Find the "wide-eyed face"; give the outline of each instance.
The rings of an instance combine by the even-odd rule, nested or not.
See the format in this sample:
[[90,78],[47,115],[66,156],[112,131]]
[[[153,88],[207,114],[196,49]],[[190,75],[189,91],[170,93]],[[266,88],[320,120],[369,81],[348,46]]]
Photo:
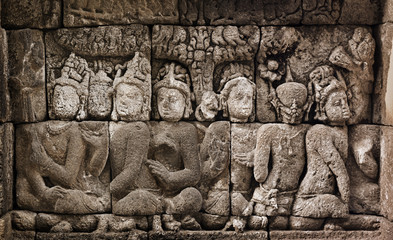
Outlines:
[[332,125],[345,125],[345,121],[349,119],[351,115],[347,101],[347,96],[344,90],[340,90],[330,93],[330,95],[329,95],[325,105],[325,109],[328,122]]
[[158,90],[157,95],[157,101],[158,111],[162,119],[166,121],[170,121],[175,122],[181,120],[184,114],[184,112],[186,108],[186,99],[185,97],[179,90],[171,88],[167,88],[163,87]]
[[228,110],[229,116],[231,121],[240,122],[247,122],[248,118],[251,116],[253,108],[253,89],[250,84],[246,83],[247,84],[239,84],[233,87],[230,92],[227,100]]
[[116,87],[116,109],[117,113],[122,120],[136,120],[142,112],[143,102],[143,93],[137,86],[121,83]]
[[56,118],[64,120],[70,120],[74,119],[79,109],[80,99],[79,101],[79,96],[77,93],[76,89],[70,86],[62,86],[58,85],[54,87],[53,103],[54,111]]

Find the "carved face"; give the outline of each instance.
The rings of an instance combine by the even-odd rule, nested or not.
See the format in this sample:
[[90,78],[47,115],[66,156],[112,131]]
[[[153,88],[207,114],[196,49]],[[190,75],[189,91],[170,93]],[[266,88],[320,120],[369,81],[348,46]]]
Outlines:
[[183,116],[185,109],[186,105],[185,100],[186,100],[184,96],[178,89],[166,88],[164,87],[158,90],[157,101],[158,111],[162,119],[166,121],[170,121],[175,122],[181,120]]
[[124,120],[134,120],[141,114],[143,105],[143,93],[138,87],[124,83],[120,83],[117,87],[116,94],[116,110],[120,118]]
[[332,92],[328,97],[325,106],[326,115],[328,120],[331,125],[344,125],[346,120],[350,119],[350,112],[349,107],[347,101],[347,96],[344,90],[340,90],[338,91]]
[[95,117],[98,118],[104,118],[108,116],[110,114],[112,106],[112,101],[111,94],[109,90],[109,87],[100,85],[91,85],[90,88],[89,100],[88,101],[89,108],[88,110],[90,115]]
[[251,116],[253,108],[253,87],[249,84],[238,84],[232,88],[227,100],[228,110],[229,116],[231,121],[238,122],[247,122],[248,118]]
[[218,111],[219,105],[217,97],[214,92],[212,92],[208,91],[210,92],[205,92],[202,97],[201,110],[205,116],[206,119],[213,119],[216,115]]
[[80,105],[79,96],[77,93],[76,89],[70,86],[63,86],[57,85],[54,89],[53,102],[54,112],[56,117],[63,120],[73,120],[76,115],[79,109],[79,103]]

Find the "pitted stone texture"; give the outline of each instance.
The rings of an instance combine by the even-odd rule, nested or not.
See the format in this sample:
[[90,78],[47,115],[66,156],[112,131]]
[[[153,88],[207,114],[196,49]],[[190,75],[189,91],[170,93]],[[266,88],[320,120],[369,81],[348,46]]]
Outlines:
[[124,121],[149,120],[150,116],[151,83],[150,50],[150,39],[148,27],[140,25],[132,25],[124,27],[109,27],[61,29],[46,34],[47,91],[49,115],[49,119],[74,120],[87,120],[85,119]]
[[253,175],[255,149],[257,140],[257,131],[263,124],[254,123],[252,124],[231,124],[231,181],[232,185],[231,200],[231,215],[243,217],[241,219],[232,219],[228,224],[232,224],[236,231],[242,231],[246,227],[247,216],[251,215],[252,209],[251,201],[253,190],[256,186],[256,182]]
[[21,231],[35,231],[36,229],[36,221],[37,213],[29,211],[21,210],[15,210],[10,212],[13,229]]
[[8,82],[9,71],[8,68],[8,48],[7,35],[5,30],[1,28],[0,29],[0,122],[4,122],[9,121],[11,120],[10,111],[11,106],[10,105],[10,100]]
[[13,205],[13,194],[14,176],[13,169],[14,165],[13,161],[14,155],[14,126],[10,123],[6,123],[1,125],[0,126],[0,172],[0,213],[4,214],[11,210]]
[[198,188],[202,195],[203,200],[202,205],[201,224],[204,229],[222,229],[229,218],[230,212],[230,199],[229,192],[230,174],[229,170],[230,158],[230,122],[219,121],[209,124],[202,124],[198,122],[193,123],[198,128],[200,156],[201,166],[201,179]]
[[265,231],[250,231],[242,233],[238,233],[231,231],[226,231],[228,232],[222,231],[181,231],[176,233],[174,232],[169,232],[157,233],[149,232],[149,239],[155,240],[164,239],[172,240],[179,239],[184,239],[207,240],[212,239],[223,240],[225,239],[236,240],[260,239],[263,240],[268,239],[268,233]]
[[393,161],[392,163],[393,157],[393,128],[391,127],[384,126],[380,128],[382,129],[381,136],[381,145],[380,174],[380,178],[381,198],[381,214],[391,221],[393,221],[393,211],[392,207],[393,203],[393,185],[391,184],[393,180],[393,168],[392,170]]
[[15,239],[13,238],[12,237],[12,231],[11,218],[10,214],[4,214],[0,219],[0,238],[3,239]]
[[286,2],[280,2],[268,0],[257,1],[219,0],[215,0],[211,1],[205,0],[200,1],[196,0],[180,0],[179,4],[180,14],[180,20],[182,24],[195,25],[193,24],[204,25],[245,25],[249,24],[266,25],[274,25],[299,24],[302,18],[302,12],[301,1],[293,0]]
[[64,0],[64,26],[69,27],[103,25],[126,24],[136,23],[147,24],[178,24],[178,0],[132,0],[110,1],[106,1],[94,0],[90,1],[68,0]]
[[373,123],[388,125],[393,125],[393,98],[392,94],[390,94],[393,90],[393,46],[392,42],[393,38],[393,23],[387,23],[380,25],[376,28],[377,56],[376,61],[379,63],[376,69],[377,72],[373,97]]
[[47,112],[46,102],[45,69],[45,49],[44,45],[43,32],[36,30],[25,29],[27,30],[23,30],[9,31],[8,37],[9,55],[9,69],[10,73],[9,80],[9,87],[12,106],[12,120],[15,122],[35,122],[45,120]]
[[380,126],[372,125],[358,125],[349,127],[349,157],[346,165],[350,179],[350,200],[349,202],[350,212],[356,213],[379,214],[380,210],[380,188],[378,183],[381,149],[381,144],[380,140],[381,134]]
[[85,122],[81,123],[71,122],[49,121],[33,124],[20,125],[16,131],[16,169],[17,173],[16,190],[16,200],[20,209],[67,214],[85,214],[106,212],[110,211],[110,197],[109,188],[110,174],[107,162],[109,147],[108,122]]
[[315,239],[313,240],[322,239],[336,240],[345,239],[353,240],[364,239],[377,239],[381,236],[381,232],[377,231],[271,231],[269,234],[271,240],[286,239],[300,240],[303,239]]
[[126,240],[130,239],[141,240],[147,240],[148,238],[148,233],[142,232],[138,232],[116,233],[47,233],[37,232],[35,240],[70,240],[68,239],[75,240],[94,240],[98,239],[102,240],[111,239]]
[[383,5],[385,1],[370,0],[344,0],[342,6],[339,21],[338,19],[338,24],[348,24],[367,25],[371,25],[378,24],[382,22],[383,15],[383,11],[388,7]]
[[[179,62],[188,68],[190,75],[197,105],[201,103],[203,93],[209,91],[219,91],[222,84],[232,79],[229,75],[223,82],[219,82],[223,79],[213,79],[214,74],[219,65],[242,61],[246,65],[253,66],[253,60],[257,50],[260,35],[258,27],[254,26],[243,26],[239,27],[233,26],[203,27],[191,27],[171,26],[157,25],[153,27],[153,34],[152,38],[153,46],[153,57],[156,61],[163,60],[170,60]],[[240,76],[247,77],[247,73],[241,72]],[[253,68],[249,72],[253,73]],[[154,64],[161,65],[158,63],[152,63]]]
[[272,104],[270,102],[272,89],[285,82],[295,81],[308,86],[311,81],[311,73],[319,67],[323,65],[328,65],[333,68],[333,77],[338,78],[339,81],[345,82],[352,96],[349,100],[349,105],[352,115],[347,124],[355,124],[361,122],[369,122],[371,118],[371,98],[372,86],[374,79],[371,65],[374,63],[373,55],[375,47],[369,28],[354,27],[348,26],[331,26],[315,27],[261,27],[262,34],[260,47],[257,59],[259,65],[256,72],[257,96],[257,119],[262,122],[275,122],[276,118]]
[[36,232],[34,231],[25,231],[13,230],[12,233],[12,239],[17,240],[35,240],[36,238]]
[[61,21],[61,8],[62,0],[2,0],[2,13],[1,15],[2,19],[2,26],[8,28],[38,28],[43,29],[52,28],[56,28],[60,27]]

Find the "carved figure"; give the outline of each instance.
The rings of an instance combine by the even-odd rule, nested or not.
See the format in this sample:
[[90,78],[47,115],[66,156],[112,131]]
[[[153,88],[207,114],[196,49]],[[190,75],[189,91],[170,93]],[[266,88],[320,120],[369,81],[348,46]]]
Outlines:
[[[274,93],[274,97],[272,101],[277,113],[278,118],[285,124],[265,124],[258,130],[254,161],[254,176],[259,185],[255,190],[252,197],[251,202],[255,203],[253,213],[258,216],[273,216],[270,221],[273,223],[280,218],[281,226],[275,226],[282,229],[287,229],[288,217],[292,211],[292,205],[304,167],[306,161],[305,144],[305,137],[308,125],[300,125],[303,118],[304,113],[308,106],[307,97],[307,89],[303,84],[294,82],[288,82],[278,86],[276,90],[272,89]],[[275,216],[282,216],[278,218]]]
[[108,131],[106,123],[88,122],[81,123],[49,121],[32,125],[24,125],[17,134],[27,136],[24,140],[18,143],[17,150],[20,154],[17,158],[17,202],[19,207],[30,210],[66,214],[79,214],[102,213],[110,210],[110,198],[108,186],[109,180],[109,174],[104,174],[108,152]]
[[113,80],[109,78],[107,74],[111,73],[113,68],[109,67],[108,66],[105,70],[102,61],[99,61],[95,64],[98,65],[98,71],[90,80],[89,88],[88,107],[88,114],[95,119],[100,120],[106,119],[110,114],[112,110],[112,98],[113,90],[112,86]]
[[220,93],[221,102],[223,110],[223,117],[229,117],[231,122],[245,122],[254,120],[255,104],[254,102],[256,94],[255,89],[255,84],[248,79],[243,77],[237,77],[226,82],[223,88]]
[[315,118],[331,126],[318,124],[311,127],[306,136],[307,166],[307,172],[300,185],[293,208],[293,215],[297,217],[291,217],[290,223],[292,229],[319,229],[324,222],[324,218],[345,218],[348,214],[349,188],[349,177],[345,165],[347,159],[348,143],[348,136],[345,124],[350,115],[347,99],[345,82],[341,79],[337,79],[334,75],[334,70],[328,66],[322,66],[315,69],[310,75],[310,87],[313,91],[316,105],[316,114]]
[[61,71],[61,77],[56,79],[53,84],[53,99],[52,101],[55,118],[63,120],[72,120],[76,117],[77,120],[83,120],[87,117],[86,110],[86,102],[88,94],[88,86],[90,77],[95,74],[88,68],[86,60],[76,56],[72,52],[69,57],[65,62],[64,66]]
[[196,108],[195,115],[198,121],[213,121],[219,110],[220,109],[218,96],[212,91],[206,91],[202,96],[202,101],[200,105]]
[[[117,71],[113,85],[114,93],[114,106],[111,119],[116,121],[119,120],[129,121],[142,120],[149,120],[150,104],[150,87],[151,77],[150,72],[151,72],[149,59],[148,61],[142,53],[137,52],[132,60],[123,65],[117,65],[116,68]],[[121,70],[127,68],[123,76]]]
[[370,115],[371,109],[370,103],[371,101],[370,96],[372,92],[374,78],[372,65],[374,60],[375,42],[371,34],[364,28],[356,28],[351,40],[348,43],[352,56],[349,55],[342,46],[340,46],[333,50],[329,58],[332,63],[349,71],[347,79],[347,83],[349,95],[349,105],[352,115],[351,119],[348,122],[348,124],[355,124],[368,119]]

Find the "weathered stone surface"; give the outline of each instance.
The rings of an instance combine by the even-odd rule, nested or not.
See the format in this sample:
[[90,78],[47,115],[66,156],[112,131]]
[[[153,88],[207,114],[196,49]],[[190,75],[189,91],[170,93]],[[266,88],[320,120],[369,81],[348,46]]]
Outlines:
[[377,71],[375,85],[374,84],[373,103],[373,123],[388,125],[393,125],[393,95],[389,93],[393,91],[393,65],[392,67],[393,61],[393,47],[392,43],[393,37],[393,23],[387,23],[380,25],[376,28],[376,37],[377,49],[376,60],[378,63],[376,70]]
[[62,0],[2,0],[2,15],[1,13],[2,20],[2,26],[8,28],[41,28],[39,29],[48,28],[56,28],[60,27],[61,21],[61,8]]
[[327,231],[336,230],[344,230],[351,231],[355,230],[362,231],[374,231],[381,230],[382,227],[383,229],[383,222],[385,218],[378,216],[373,215],[369,215],[353,214],[354,215],[350,215],[346,218],[338,219],[329,219],[326,221],[324,230],[329,230]]
[[12,238],[10,239],[17,240],[35,240],[36,238],[36,232],[34,231],[25,231],[13,230],[12,233]]
[[383,0],[385,1],[381,1],[382,15],[383,13],[382,19],[382,23],[393,22],[393,2],[390,0]]
[[11,123],[6,123],[1,125],[0,126],[0,161],[1,159],[0,166],[0,211],[1,215],[11,210],[13,206],[13,195],[14,175],[13,171],[14,163],[14,128]]
[[20,125],[16,131],[16,163],[17,177],[16,186],[17,204],[22,209],[34,211],[41,211],[66,214],[84,214],[106,212],[110,211],[110,199],[109,188],[110,174],[107,162],[109,147],[108,122],[85,122],[79,124],[75,122],[47,121],[35,124]]
[[126,121],[149,120],[150,116],[151,82],[150,51],[150,41],[149,30],[146,26],[138,25],[123,26],[110,27],[63,29],[46,33],[47,92],[48,98],[49,118],[65,120],[83,120],[87,119],[106,120],[110,118],[115,121],[121,120]]
[[318,86],[310,86],[310,82],[318,80],[323,85],[323,78],[334,77],[346,84],[351,97],[349,103],[351,114],[348,124],[371,121],[371,99],[372,85],[374,79],[372,65],[374,61],[373,56],[375,44],[370,33],[370,29],[358,27],[341,26],[337,27],[324,26],[326,27],[300,27],[296,28],[290,27],[261,27],[262,34],[260,47],[257,59],[259,64],[256,77],[257,93],[257,119],[262,122],[274,122],[276,118],[270,99],[277,86],[285,82],[298,82],[313,88]]
[[384,126],[385,127],[381,127],[382,132],[381,133],[381,146],[380,169],[380,174],[379,181],[381,193],[381,214],[391,221],[393,221],[393,207],[392,209],[393,201],[393,185],[391,184],[393,180],[393,170],[392,166],[393,162],[392,163],[393,157],[393,128]]
[[13,239],[12,236],[12,230],[11,219],[10,214],[4,214],[0,219],[0,239]]
[[256,123],[252,124],[231,124],[231,181],[232,185],[231,200],[231,215],[242,217],[238,219],[232,219],[230,223],[234,227],[236,231],[242,231],[246,225],[247,218],[250,214],[250,209],[252,212],[252,202],[249,202],[252,196],[252,192],[256,183],[253,175],[254,159],[255,150],[257,139],[257,131],[261,126],[261,124]]
[[148,238],[148,234],[144,232],[138,232],[116,233],[46,233],[38,232],[35,239],[40,240],[67,240],[71,239],[76,240],[106,240],[113,239],[126,240],[130,239],[141,240],[147,240]]
[[64,25],[67,27],[100,25],[119,24],[141,23],[144,24],[178,24],[178,0],[132,0],[110,1],[106,1],[94,0],[90,1],[68,0],[64,0]]
[[176,233],[174,232],[155,233],[151,232],[149,234],[149,239],[155,240],[162,239],[174,240],[175,239],[190,239],[201,240],[216,239],[220,240],[227,239],[235,240],[262,239],[260,240],[268,239],[268,233],[265,231],[250,231],[242,233],[238,233],[231,231],[226,232],[222,231],[181,231]]
[[[201,104],[203,94],[208,91],[220,92],[226,83],[237,77],[244,77],[253,82],[253,60],[257,50],[260,35],[258,27],[254,26],[244,26],[240,27],[230,26],[208,27],[189,27],[173,26],[155,25],[153,29],[152,41],[153,45],[153,56],[156,60],[153,66],[158,65],[156,72],[160,67],[159,60],[172,60],[177,61],[188,68],[197,105]],[[231,73],[231,68],[226,68],[222,66],[231,63],[238,63],[250,66],[246,67],[238,66],[235,73]],[[215,71],[220,70],[221,75]],[[217,75],[216,79],[213,75]]]
[[8,78],[9,74],[8,65],[8,44],[6,31],[4,29],[0,28],[0,122],[3,122],[10,121],[10,100],[8,84]]
[[348,161],[346,161],[346,165],[350,180],[350,192],[349,211],[355,213],[379,214],[380,210],[380,189],[378,183],[380,155],[381,155],[381,144],[380,139],[381,135],[380,126],[372,125],[358,125],[349,127],[349,154]]
[[198,139],[203,139],[199,143],[201,167],[201,179],[198,188],[202,195],[203,200],[202,205],[202,212],[200,219],[201,224],[204,229],[222,229],[229,218],[230,212],[230,198],[229,187],[230,177],[229,173],[230,155],[230,122],[218,121],[206,126],[198,122],[194,123],[199,131],[198,132],[201,137]]
[[45,120],[47,112],[46,102],[45,65],[45,49],[44,45],[43,32],[36,30],[25,29],[25,30],[9,31],[8,37],[9,59],[9,88],[12,106],[12,121],[17,122],[33,122]]
[[24,231],[35,231],[36,229],[36,221],[37,213],[23,210],[15,210],[11,212],[10,212],[12,224],[13,229]]
[[338,21],[339,24],[357,24],[372,25],[376,24],[381,23],[383,15],[382,16],[384,1],[362,0],[344,0],[342,6],[339,20]]
[[282,239],[291,239],[295,240],[295,239],[299,240],[304,239],[330,239],[334,240],[347,239],[351,240],[366,239],[378,239],[379,236],[381,236],[381,232],[377,231],[271,231],[269,234],[271,240]]

